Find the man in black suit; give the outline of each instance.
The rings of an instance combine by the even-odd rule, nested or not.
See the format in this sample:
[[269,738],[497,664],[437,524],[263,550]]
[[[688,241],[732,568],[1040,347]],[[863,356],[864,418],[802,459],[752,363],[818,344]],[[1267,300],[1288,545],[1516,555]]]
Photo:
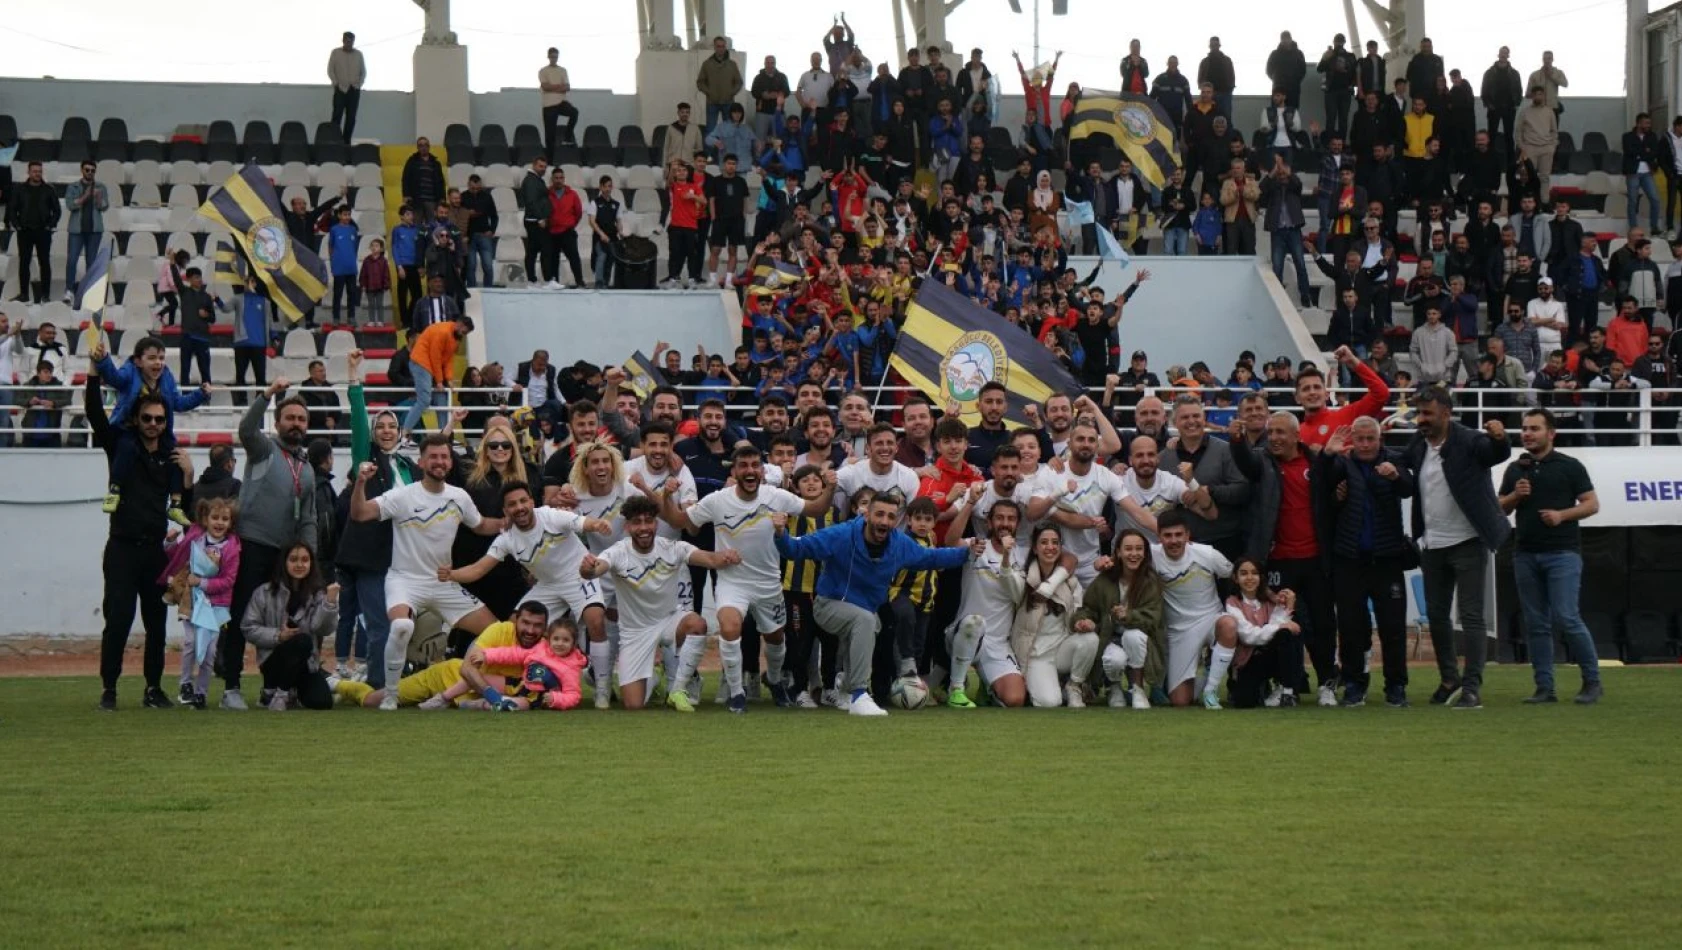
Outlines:
[[530,360],[518,363],[512,391],[520,396],[520,404],[531,408],[537,420],[548,420],[552,426],[559,426],[565,418],[566,404],[558,387],[556,368],[550,363],[548,350],[539,349],[534,351]]

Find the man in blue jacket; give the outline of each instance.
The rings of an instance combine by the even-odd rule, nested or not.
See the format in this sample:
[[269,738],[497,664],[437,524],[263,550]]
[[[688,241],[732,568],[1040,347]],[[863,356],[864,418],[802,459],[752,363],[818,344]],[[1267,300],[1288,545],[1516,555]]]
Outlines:
[[880,631],[879,610],[887,602],[889,586],[900,570],[950,569],[964,566],[973,549],[986,543],[981,539],[972,540],[969,547],[925,548],[897,528],[905,501],[893,491],[876,496],[862,517],[806,535],[791,537],[786,534],[787,515],[772,514],[777,551],[785,558],[819,561],[820,571],[814,594],[814,616],[819,626],[840,638],[852,716],[887,716],[871,697],[869,689],[876,638]]

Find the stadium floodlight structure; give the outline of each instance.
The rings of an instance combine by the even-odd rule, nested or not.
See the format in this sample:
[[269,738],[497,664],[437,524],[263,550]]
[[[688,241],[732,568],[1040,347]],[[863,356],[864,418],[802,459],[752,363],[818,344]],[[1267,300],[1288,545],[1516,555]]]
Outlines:
[[[1033,0],[1033,25],[1032,62],[1036,63],[1040,62],[1040,0]],[[1052,0],[1051,15],[1056,16],[1066,16],[1068,12],[1068,0]],[[1007,0],[1013,13],[1019,14],[1023,13],[1021,0]]]

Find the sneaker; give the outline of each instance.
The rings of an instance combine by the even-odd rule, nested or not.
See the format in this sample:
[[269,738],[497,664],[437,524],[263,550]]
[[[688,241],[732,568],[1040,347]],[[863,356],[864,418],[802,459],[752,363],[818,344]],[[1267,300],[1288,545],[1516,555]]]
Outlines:
[[1222,708],[1217,693],[1213,690],[1205,690],[1201,696],[1201,700],[1202,704],[1205,709],[1218,710]]
[[1279,708],[1293,708],[1299,706],[1300,702],[1298,695],[1294,690],[1286,690],[1280,697]]
[[266,706],[271,703],[277,691],[270,688],[264,688],[260,690],[259,699],[259,705]]
[[1351,685],[1345,687],[1341,705],[1346,708],[1365,706],[1367,690],[1362,687]]
[[194,699],[196,695],[193,685],[190,683],[183,683],[180,688],[177,701],[179,705],[186,706],[190,706],[194,704]]
[[1329,682],[1321,684],[1318,690],[1317,704],[1322,707],[1334,707],[1338,705],[1338,700],[1334,685]]
[[1553,704],[1558,702],[1557,694],[1553,689],[1538,687],[1533,694],[1522,701],[1525,704],[1535,705],[1540,704]]
[[204,711],[207,707],[207,698],[206,694],[195,691],[193,698],[190,704],[192,708],[198,711]]
[[1430,698],[1430,704],[1435,705],[1445,705],[1451,703],[1461,690],[1460,682],[1450,683],[1445,682],[1439,685]]
[[170,700],[161,688],[155,687],[147,687],[143,694],[142,707],[152,709],[174,709],[176,704]]
[[745,693],[737,693],[729,698],[726,705],[729,712],[736,714],[742,714],[746,712],[747,706],[747,698]]
[[666,705],[679,713],[695,713],[695,708],[687,692],[680,690],[669,693],[666,698]]
[[809,691],[803,690],[794,697],[793,703],[796,708],[805,709],[815,709],[820,708],[819,703],[813,699]]
[[831,688],[823,691],[821,695],[821,704],[832,708],[845,709],[846,703],[841,693],[838,689]]
[[1407,708],[1411,706],[1404,687],[1390,687],[1385,690],[1385,702],[1388,707],[1395,708]]
[[946,704],[949,708],[962,709],[972,709],[977,708],[975,703],[970,700],[963,688],[953,688],[947,698]]
[[109,514],[115,513],[120,503],[120,497],[119,493],[112,491],[103,496],[101,504],[102,513]]
[[98,704],[98,710],[106,712],[116,711],[117,707],[117,695],[115,689],[104,689]]
[[167,510],[166,515],[167,519],[175,524],[184,528],[191,526],[192,522],[186,514],[180,507],[172,506]]
[[1287,691],[1283,685],[1276,685],[1270,693],[1263,701],[1264,708],[1277,708],[1282,705],[1283,698]]
[[598,683],[595,688],[594,693],[594,705],[597,710],[605,710],[611,708],[612,695],[610,686],[606,683]]
[[1141,687],[1134,687],[1130,690],[1132,708],[1136,710],[1147,710],[1152,707],[1152,703],[1146,690]]
[[247,705],[238,689],[225,690],[221,697],[219,705],[221,709],[232,711],[247,711],[249,707]]
[[691,705],[699,705],[702,698],[703,682],[698,674],[692,678],[685,691]]
[[74,292],[70,290],[66,290],[66,291],[61,299],[64,304],[73,306],[75,298]]
[[284,712],[288,708],[289,702],[289,693],[285,690],[275,690],[272,696],[267,704],[267,708],[272,712]]
[[349,666],[350,674],[349,679],[355,682],[364,683],[367,681],[368,671],[366,665],[357,663],[353,660]]
[[449,708],[451,701],[440,694],[429,698],[418,705],[418,709],[432,711],[441,710]]
[[331,678],[342,681],[353,677],[349,666],[346,661],[341,660],[336,663],[334,671]]
[[857,698],[852,699],[848,707],[848,713],[853,716],[874,717],[884,717],[889,714],[878,706],[868,691],[864,691]]
[[1071,682],[1064,687],[1064,701],[1066,706],[1070,708],[1085,708],[1083,691],[1079,685]]
[[399,700],[395,689],[384,691],[379,707],[380,711],[396,711],[399,707]]
[[1463,688],[1458,699],[1451,708],[1460,709],[1477,709],[1482,707],[1481,699],[1477,690],[1472,688]]
[[794,706],[794,702],[785,685],[778,683],[767,683],[766,685],[772,699],[778,708],[790,708]]
[[1127,689],[1117,686],[1112,686],[1109,691],[1108,704],[1109,708],[1127,708],[1130,704],[1130,695],[1133,691],[1129,688]]
[[1603,687],[1599,680],[1584,684],[1581,690],[1574,700],[1577,705],[1594,705],[1603,697]]
[[1170,705],[1170,700],[1165,690],[1159,685],[1152,685],[1149,691],[1149,703],[1154,707],[1162,707]]

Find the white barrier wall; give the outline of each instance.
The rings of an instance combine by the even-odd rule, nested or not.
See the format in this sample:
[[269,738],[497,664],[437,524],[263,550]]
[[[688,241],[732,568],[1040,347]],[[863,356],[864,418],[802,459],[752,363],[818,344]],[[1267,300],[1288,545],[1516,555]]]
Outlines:
[[621,291],[610,293],[587,291],[558,292],[516,289],[494,289],[475,294],[483,316],[479,327],[484,338],[484,358],[504,364],[506,380],[513,381],[516,364],[530,359],[534,349],[548,349],[551,363],[563,368],[581,359],[599,365],[619,364],[639,349],[652,359],[656,341],[664,340],[682,352],[685,371],[698,343],[705,345],[709,354],[721,354],[728,363],[740,341],[740,310],[733,296],[721,292]]

